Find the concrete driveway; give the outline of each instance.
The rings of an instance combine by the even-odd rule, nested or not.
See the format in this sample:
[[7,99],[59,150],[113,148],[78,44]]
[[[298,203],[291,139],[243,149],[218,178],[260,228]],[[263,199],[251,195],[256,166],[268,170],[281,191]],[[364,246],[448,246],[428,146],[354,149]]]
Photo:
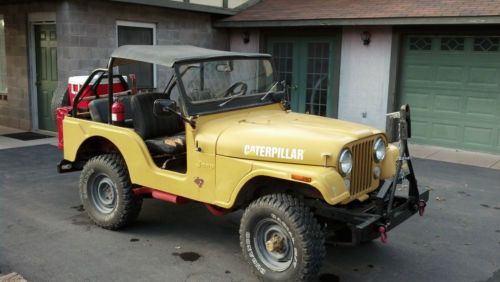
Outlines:
[[[154,200],[146,200],[137,223],[133,227],[117,232],[103,230],[92,225],[81,208],[77,189],[79,173],[57,174],[55,166],[62,154],[51,144],[28,147],[0,150],[0,275],[16,271],[30,281],[82,281],[256,281],[240,253],[238,234],[240,213],[218,218],[211,215],[201,205],[191,204],[177,206]],[[378,241],[355,247],[328,247],[328,254],[319,281],[500,281],[500,174],[498,170],[416,159],[415,164],[420,184],[431,189],[431,199],[424,217],[415,216],[389,233],[389,244],[383,244]]]

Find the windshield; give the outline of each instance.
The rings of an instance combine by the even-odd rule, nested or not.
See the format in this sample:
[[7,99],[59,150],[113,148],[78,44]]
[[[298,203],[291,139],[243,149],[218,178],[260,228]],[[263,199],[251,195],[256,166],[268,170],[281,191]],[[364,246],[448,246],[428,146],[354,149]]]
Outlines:
[[271,90],[274,83],[272,66],[268,59],[248,59],[235,59],[200,62],[185,64],[179,66],[179,73],[184,87],[187,100],[190,104],[200,104],[214,102],[219,102],[214,104],[223,107],[241,103],[232,102],[227,100],[248,99],[250,97],[261,97]]

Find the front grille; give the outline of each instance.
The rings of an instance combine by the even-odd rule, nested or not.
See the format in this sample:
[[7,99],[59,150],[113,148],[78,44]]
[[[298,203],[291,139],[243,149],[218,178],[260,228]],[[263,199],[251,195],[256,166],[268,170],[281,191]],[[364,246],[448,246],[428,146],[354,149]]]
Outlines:
[[373,155],[373,151],[374,139],[372,138],[370,139],[362,140],[361,142],[353,144],[351,148],[353,159],[353,166],[351,176],[351,183],[350,194],[353,196],[371,188],[373,179],[372,175]]

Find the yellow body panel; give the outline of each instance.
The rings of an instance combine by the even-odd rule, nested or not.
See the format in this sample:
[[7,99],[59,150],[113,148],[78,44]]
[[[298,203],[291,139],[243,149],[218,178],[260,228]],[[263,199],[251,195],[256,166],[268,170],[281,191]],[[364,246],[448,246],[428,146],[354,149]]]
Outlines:
[[[326,202],[333,205],[353,200],[344,184],[344,178],[336,171],[338,155],[343,148],[360,139],[381,135],[380,131],[366,126],[323,117],[293,113],[284,110],[277,103],[269,105],[202,116],[196,119],[196,128],[186,124],[187,172],[185,174],[162,169],[156,166],[144,142],[138,134],[132,129],[69,117],[64,118],[64,160],[76,161],[78,150],[85,141],[93,137],[102,137],[113,143],[119,150],[127,165],[132,183],[156,189],[198,201],[217,205],[226,208],[232,207],[240,191],[248,181],[258,176],[267,176],[292,181],[291,174],[296,174],[312,178],[309,184],[320,192]],[[394,174],[394,165],[397,154],[397,148],[389,146],[386,159],[380,164],[382,171],[382,179],[387,178]],[[363,199],[365,193],[357,198]]]

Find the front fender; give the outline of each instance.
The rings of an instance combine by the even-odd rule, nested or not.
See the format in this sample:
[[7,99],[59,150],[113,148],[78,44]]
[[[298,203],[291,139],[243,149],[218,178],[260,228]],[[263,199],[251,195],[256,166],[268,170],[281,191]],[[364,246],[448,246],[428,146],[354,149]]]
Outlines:
[[[252,162],[252,170],[244,176],[238,183],[232,193],[228,203],[216,203],[219,205],[226,207],[232,207],[234,204],[238,195],[245,185],[247,183],[254,178],[260,176],[270,177],[309,185],[319,191],[326,202],[331,205],[337,204],[349,198],[349,193],[346,188],[342,177],[334,168],[328,167],[292,164],[275,163],[271,162]],[[309,183],[292,179],[291,174],[295,174],[311,178],[311,182]]]

